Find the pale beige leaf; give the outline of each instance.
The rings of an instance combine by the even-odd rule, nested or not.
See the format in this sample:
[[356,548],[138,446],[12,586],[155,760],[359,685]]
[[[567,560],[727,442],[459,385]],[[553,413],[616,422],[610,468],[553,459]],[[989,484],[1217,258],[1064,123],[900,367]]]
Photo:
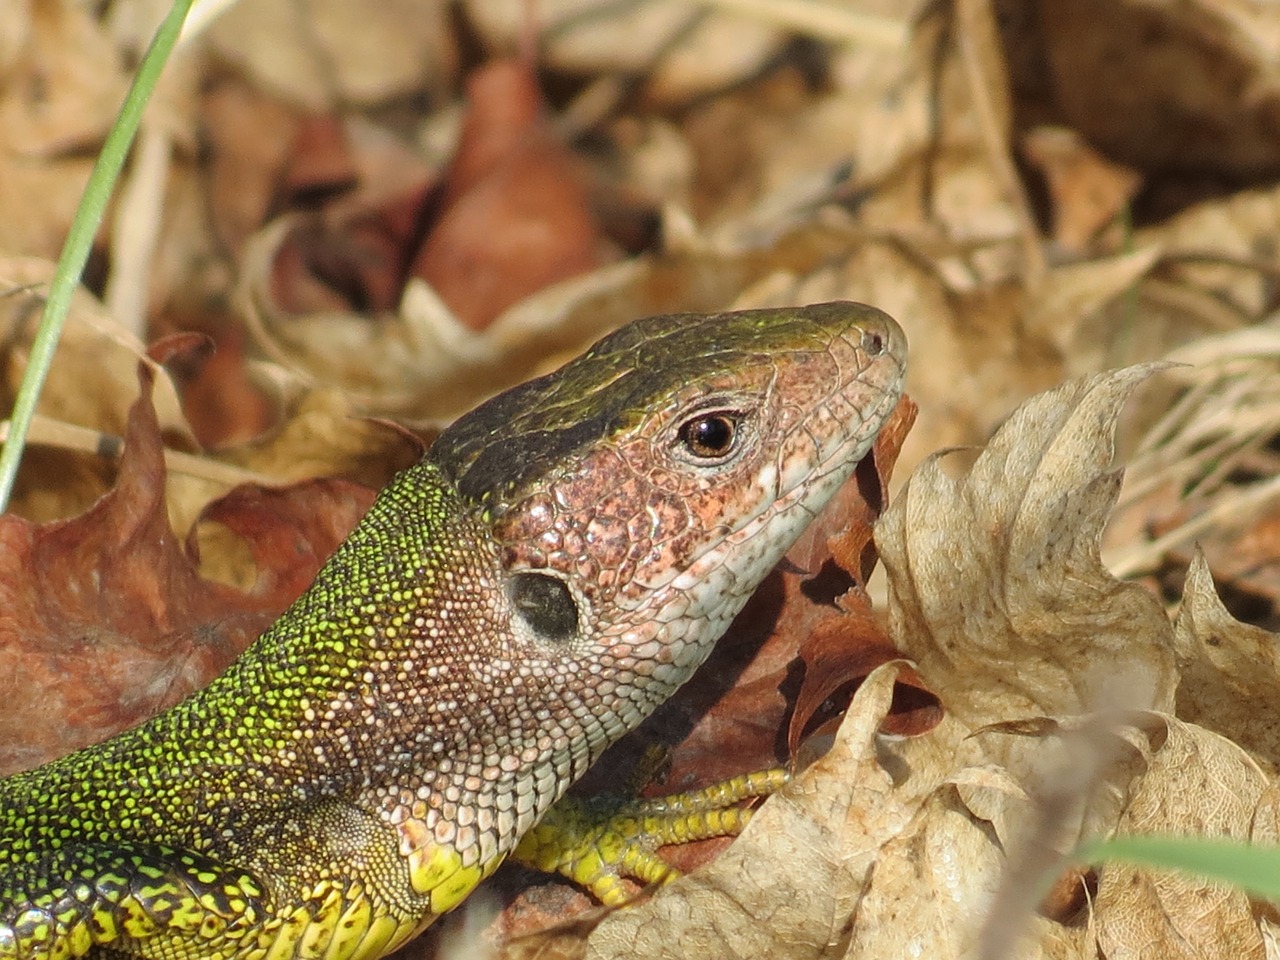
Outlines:
[[[45,416],[115,435],[123,435],[128,411],[138,393],[137,364],[146,355],[143,343],[118,323],[95,297],[82,287],[75,291],[48,380],[40,396],[38,411]],[[15,390],[25,364],[27,348],[41,312],[55,264],[39,257],[0,257],[0,332],[8,345],[10,389]],[[173,383],[164,370],[159,367],[153,401],[162,429],[185,434],[188,430]]]
[[1001,872],[1004,856],[983,823],[964,804],[952,786],[943,787],[930,796],[908,829],[885,846],[858,911],[848,957],[884,958],[928,956],[943,958],[963,955],[976,941]]
[[208,42],[220,56],[238,65],[256,85],[292,103],[318,112],[356,103],[378,103],[427,87],[439,94],[453,76],[458,56],[448,28],[449,5],[441,0],[386,0],[371,4],[348,3],[343,0],[309,0],[304,4],[287,0],[258,0],[234,5],[209,27]]
[[[621,4],[584,0],[539,0],[538,11],[542,57],[551,65],[574,73],[625,72],[643,78],[645,98],[675,105],[743,80],[760,70],[788,37],[778,24],[754,18],[709,12],[682,0],[646,0]],[[527,14],[524,0],[471,0],[464,5],[472,23],[490,48],[511,49],[526,28]]]
[[[1147,715],[1139,721],[1143,739],[1135,745],[1149,756],[1146,768],[1131,787],[1128,807],[1118,820],[1116,835],[1187,835],[1249,839],[1255,808],[1268,785],[1266,775],[1239,747],[1214,733],[1167,716]],[[1103,866],[1094,908],[1099,948],[1111,960],[1157,956],[1171,960],[1208,957],[1263,958],[1263,941],[1249,901],[1242,892],[1181,873],[1140,869],[1120,863]]]
[[1077,380],[1025,402],[996,434],[965,476],[955,481],[944,474],[938,455],[924,462],[877,526],[876,539],[889,579],[891,631],[896,644],[919,663],[921,675],[952,713],[973,727],[1028,716],[1079,714],[1100,706],[1171,709],[1175,681],[1171,627],[1157,600],[1142,587],[1117,581],[1100,565],[1098,541],[1119,487],[1121,472],[1110,467],[1116,418],[1128,393],[1159,367],[1146,365]]
[[1175,623],[1175,641],[1181,675],[1177,698],[1178,717],[1203,726],[1235,742],[1273,773],[1280,768],[1280,731],[1276,724],[1259,720],[1273,716],[1280,699],[1280,636],[1234,619],[1219,599],[1203,555],[1197,552],[1187,575],[1181,607]]

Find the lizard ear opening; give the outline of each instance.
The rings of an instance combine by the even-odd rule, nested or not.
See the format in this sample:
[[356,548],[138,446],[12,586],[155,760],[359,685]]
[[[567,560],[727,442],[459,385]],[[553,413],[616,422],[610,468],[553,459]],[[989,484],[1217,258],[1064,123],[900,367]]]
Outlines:
[[536,637],[546,642],[562,643],[575,637],[578,631],[579,611],[567,585],[561,579],[542,573],[524,572],[515,574],[508,581],[508,593],[515,611]]

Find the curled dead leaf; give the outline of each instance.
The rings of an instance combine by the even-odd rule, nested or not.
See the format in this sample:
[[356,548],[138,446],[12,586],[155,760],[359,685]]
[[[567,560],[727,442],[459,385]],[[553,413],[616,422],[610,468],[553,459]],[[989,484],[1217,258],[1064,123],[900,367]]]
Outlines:
[[919,663],[921,675],[949,711],[974,726],[1031,715],[1080,713],[1099,706],[1171,709],[1175,681],[1171,627],[1157,600],[1141,586],[1116,581],[1101,564],[1097,545],[1120,485],[1121,472],[1111,468],[1114,426],[1122,404],[1133,388],[1160,366],[1145,365],[1076,380],[1028,400],[1001,427],[964,477],[956,481],[944,475],[937,455],[923,463],[877,527],[876,540],[889,578],[891,630],[896,645]]

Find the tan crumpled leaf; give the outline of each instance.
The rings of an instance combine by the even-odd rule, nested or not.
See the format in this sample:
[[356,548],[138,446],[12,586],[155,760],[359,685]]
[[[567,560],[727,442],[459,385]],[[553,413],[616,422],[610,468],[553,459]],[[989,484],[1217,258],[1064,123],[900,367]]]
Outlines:
[[1197,551],[1185,580],[1183,600],[1175,624],[1175,642],[1181,676],[1177,697],[1177,716],[1224,736],[1243,748],[1274,775],[1280,765],[1280,731],[1274,723],[1259,720],[1273,715],[1280,700],[1280,646],[1274,633],[1236,620],[1227,610],[1214,589],[1211,573],[1203,555]]
[[[126,88],[127,76],[121,58],[90,8],[78,3],[9,1],[0,17],[0,57],[5,60],[0,76],[0,211],[0,252],[56,256],[93,163],[92,153],[110,125]],[[28,8],[24,17],[17,11]]]
[[[137,366],[140,360],[151,366],[155,375],[154,406],[161,429],[172,435],[190,436],[175,386],[167,371],[147,359],[144,345],[110,315],[102,303],[81,287],[73,295],[59,345],[36,409],[41,417],[114,436],[125,434],[129,410],[137,394]],[[107,490],[110,482],[91,463],[69,462],[63,451],[41,449],[44,439],[38,422],[32,433],[10,512],[32,519],[56,519],[82,512]],[[11,398],[17,392],[54,266],[40,257],[0,257],[0,332],[5,344],[2,354],[4,393]]]
[[[1172,717],[1147,714],[1138,721],[1134,746],[1146,757],[1146,770],[1130,788],[1128,803],[1116,826],[1115,835],[1184,835],[1249,839],[1256,806],[1268,785],[1267,775],[1235,744],[1221,736]],[[1142,869],[1122,863],[1103,866],[1094,906],[1094,921],[1100,952],[1110,960],[1151,957],[1154,951],[1167,960],[1213,956],[1261,959],[1264,955],[1262,938],[1248,898],[1243,892],[1180,873]]]
[[[349,3],[342,0],[313,0],[301,6],[288,0],[261,0],[248,4],[233,4],[207,31],[208,42],[218,55],[241,68],[255,84],[286,100],[317,111],[357,103],[384,102],[425,86],[437,92],[452,78],[458,55],[448,25],[449,5],[441,0],[387,0],[374,4]],[[282,42],[283,37],[299,38],[299,42]]]
[[[784,30],[764,20],[707,11],[681,0],[647,0],[622,4],[584,3],[580,0],[539,0],[537,11],[541,56],[548,64],[573,73],[620,72],[642,78],[645,98],[674,105],[745,79],[758,71],[788,38]],[[473,26],[492,49],[509,48],[520,37],[528,21],[527,5],[521,0],[471,0],[463,5]]]
[[1133,388],[1160,366],[1144,365],[1073,381],[1029,400],[997,432],[965,477],[954,481],[943,472],[939,454],[924,462],[879,524],[875,537],[889,578],[891,633],[901,649],[919,663],[922,676],[950,713],[974,727],[1024,716],[1076,714],[1101,706],[1171,710],[1175,682],[1171,628],[1157,600],[1141,586],[1116,581],[1101,565],[1097,545],[1120,486],[1121,472],[1111,468],[1114,425],[1123,402]]
[[[137,363],[146,357],[145,347],[138,338],[119,324],[96,298],[80,286],[74,294],[49,377],[41,393],[38,410],[43,415],[118,435],[124,432],[129,410],[137,394]],[[15,390],[25,363],[27,347],[37,325],[54,267],[53,262],[34,257],[0,257],[0,330],[8,355],[8,390]],[[153,366],[158,375],[153,400],[162,430],[189,433],[172,380],[161,369]]]

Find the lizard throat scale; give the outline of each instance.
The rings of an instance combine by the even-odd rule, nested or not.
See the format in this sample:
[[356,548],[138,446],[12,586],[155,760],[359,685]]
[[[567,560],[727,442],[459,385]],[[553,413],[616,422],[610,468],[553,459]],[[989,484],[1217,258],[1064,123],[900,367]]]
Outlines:
[[864,455],[900,397],[906,341],[892,318],[863,304],[831,303],[801,308],[655,317],[626,326],[553,374],[516,387],[456,421],[416,465],[397,476],[300,598],[212,685],[136,729],[0,783],[0,960],[57,960],[88,955],[177,960],[377,960],[463,900],[609,744],[634,727],[687,680],[758,584]]

